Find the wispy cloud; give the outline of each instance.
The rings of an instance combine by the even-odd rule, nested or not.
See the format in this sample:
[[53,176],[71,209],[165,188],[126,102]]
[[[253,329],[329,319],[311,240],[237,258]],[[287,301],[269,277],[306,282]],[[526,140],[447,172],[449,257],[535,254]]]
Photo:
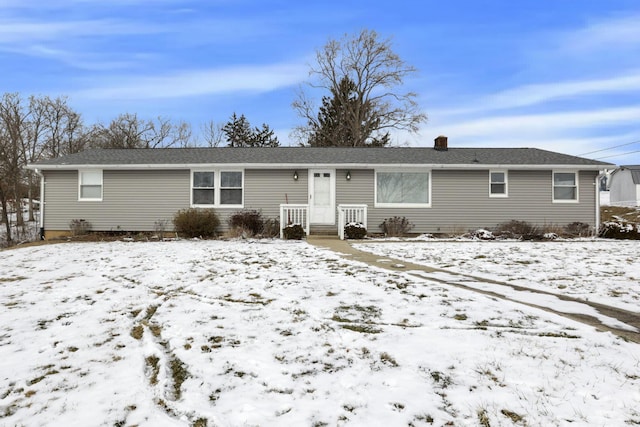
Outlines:
[[636,123],[640,114],[640,106],[630,106],[632,107],[610,108],[595,110],[565,112],[538,114],[506,115],[485,117],[463,121],[448,121],[444,120],[437,125],[438,131],[443,133],[460,137],[481,137],[487,135],[503,134],[508,135],[538,135],[552,132],[556,133],[601,127],[619,124],[627,124]]
[[640,13],[628,16],[618,16],[608,17],[591,23],[580,29],[567,33],[561,40],[561,49],[566,52],[582,53],[588,51],[610,49],[616,50],[629,48],[631,46],[640,46]]
[[493,95],[487,96],[473,103],[473,107],[465,107],[458,109],[452,109],[442,112],[448,114],[460,114],[480,111],[495,110],[532,106],[557,100],[602,94],[640,92],[640,70],[631,73],[608,78],[588,80],[564,81],[555,83],[529,84],[514,88],[501,91]]
[[54,22],[30,21],[15,21],[6,20],[0,21],[0,44],[17,43],[24,45],[35,42],[43,41],[60,40],[84,36],[124,35],[133,34],[150,34],[167,31],[162,26],[155,24],[147,24],[122,21],[110,19],[96,19],[94,20],[60,21]]
[[137,100],[185,97],[235,92],[265,92],[295,85],[304,80],[307,75],[307,67],[302,63],[277,64],[250,66],[243,66],[205,70],[185,71],[169,75],[161,75],[119,79],[118,83],[78,91],[72,94],[74,98],[109,99],[133,99]]

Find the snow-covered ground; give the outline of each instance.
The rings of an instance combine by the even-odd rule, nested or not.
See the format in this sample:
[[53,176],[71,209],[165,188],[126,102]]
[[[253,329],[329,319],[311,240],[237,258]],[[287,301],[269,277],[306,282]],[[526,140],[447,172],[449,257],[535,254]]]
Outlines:
[[636,313],[640,306],[640,261],[638,257],[639,243],[631,240],[577,239],[576,240],[536,242],[526,241],[475,241],[463,240],[455,241],[433,240],[410,244],[399,242],[390,242],[355,244],[356,248],[382,256],[393,257],[432,267],[554,293],[621,308]]
[[[126,242],[48,245],[0,251],[0,425],[51,426],[77,426],[398,425],[512,426],[517,425],[623,425],[640,423],[640,346],[550,313],[411,276],[371,268],[301,242],[271,241],[240,242],[218,241],[179,241],[146,243]],[[548,265],[548,271],[575,262],[572,253],[559,249],[554,255],[566,262]],[[604,269],[589,268],[603,282],[611,279]],[[541,246],[531,245],[529,256],[550,251]],[[510,252],[501,252],[502,262],[512,260]],[[512,263],[511,270],[528,266],[524,263]],[[413,251],[427,246],[411,243]]]

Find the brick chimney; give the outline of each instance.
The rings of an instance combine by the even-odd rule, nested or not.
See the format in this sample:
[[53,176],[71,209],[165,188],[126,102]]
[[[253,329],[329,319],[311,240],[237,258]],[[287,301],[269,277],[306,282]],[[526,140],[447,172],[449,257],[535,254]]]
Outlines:
[[435,140],[434,149],[440,151],[447,151],[448,149],[448,138],[445,136],[441,135],[435,138]]

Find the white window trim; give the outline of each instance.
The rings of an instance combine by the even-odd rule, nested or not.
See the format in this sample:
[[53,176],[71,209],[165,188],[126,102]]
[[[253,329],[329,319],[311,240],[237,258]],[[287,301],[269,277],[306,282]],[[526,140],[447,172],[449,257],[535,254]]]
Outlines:
[[[78,200],[83,202],[88,201],[103,201],[104,185],[104,174],[102,169],[78,169]],[[100,172],[100,198],[83,198],[81,190],[82,186],[82,172]]]
[[[489,170],[489,197],[492,198],[507,198],[508,196],[508,172],[507,170],[499,169],[495,169],[493,170]],[[503,193],[492,193],[491,188],[491,186],[493,183],[491,179],[491,174],[493,173],[502,173],[504,174],[504,178],[505,192]]]
[[[246,190],[245,187],[245,176],[244,169],[201,168],[190,170],[190,187],[189,191],[190,195],[190,206],[196,208],[221,208],[238,209],[244,208],[244,199]],[[220,204],[221,196],[220,198],[221,186],[221,172],[240,172],[242,177],[242,185],[240,188],[242,191],[242,200],[241,204]],[[194,176],[194,172],[214,172],[214,204],[193,204]],[[225,187],[225,189],[230,189],[230,187]]]
[[[579,174],[577,170],[553,170],[552,172],[551,181],[552,203],[579,203]],[[575,181],[576,197],[575,199],[555,199],[555,182],[554,177],[556,173],[573,173],[575,177]]]
[[[374,207],[378,208],[431,208],[432,204],[432,174],[430,169],[376,169],[374,172]],[[382,203],[378,202],[377,193],[378,185],[377,187],[378,173],[424,173],[428,175],[428,203]]]

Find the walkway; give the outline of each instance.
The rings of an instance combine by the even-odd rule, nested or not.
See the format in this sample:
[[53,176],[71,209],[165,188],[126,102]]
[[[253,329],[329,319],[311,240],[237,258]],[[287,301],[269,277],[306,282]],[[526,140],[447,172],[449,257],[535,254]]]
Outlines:
[[[460,288],[533,307],[593,326],[598,330],[611,332],[625,339],[640,344],[640,314],[605,305],[534,289],[527,288],[489,279],[434,268],[387,257],[385,258],[353,248],[348,241],[340,240],[334,236],[318,236],[312,235],[307,238],[309,244],[331,250],[346,258],[368,264],[375,267],[410,274],[420,278]],[[554,299],[557,302],[569,302],[573,309],[571,313],[552,308]],[[532,293],[542,296],[545,301],[545,305],[530,302]],[[492,285],[491,290],[481,289],[488,285]]]

